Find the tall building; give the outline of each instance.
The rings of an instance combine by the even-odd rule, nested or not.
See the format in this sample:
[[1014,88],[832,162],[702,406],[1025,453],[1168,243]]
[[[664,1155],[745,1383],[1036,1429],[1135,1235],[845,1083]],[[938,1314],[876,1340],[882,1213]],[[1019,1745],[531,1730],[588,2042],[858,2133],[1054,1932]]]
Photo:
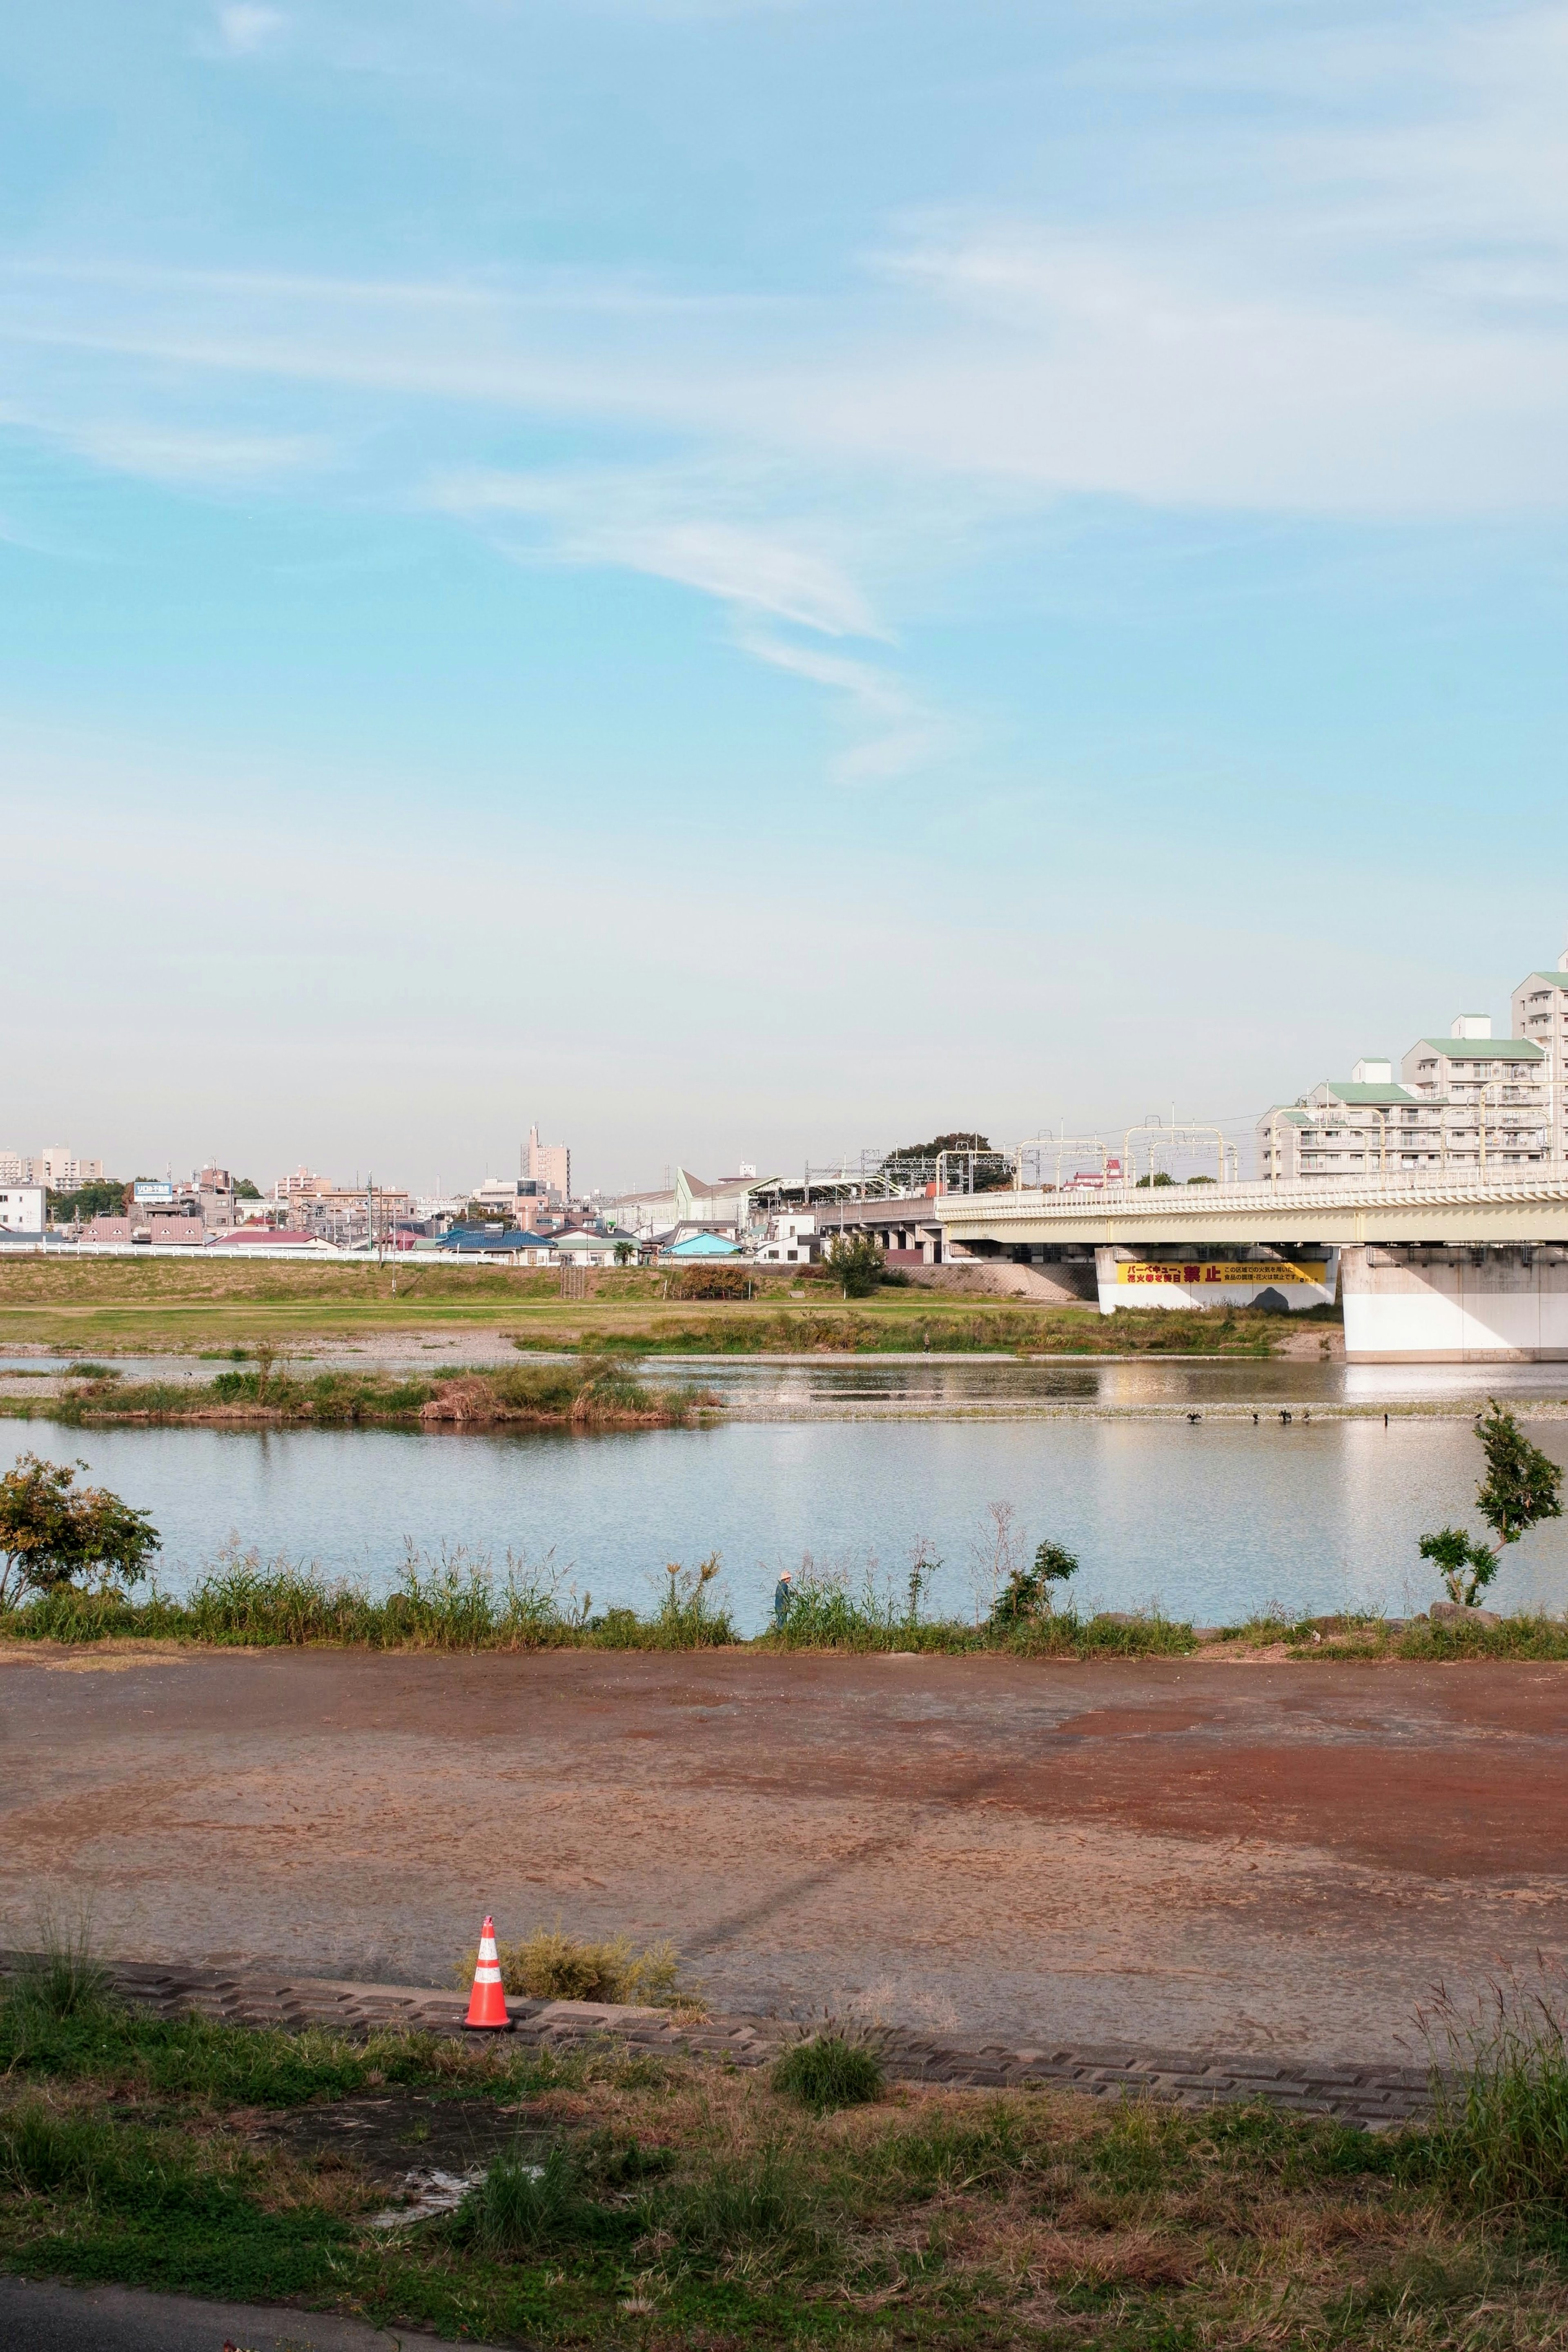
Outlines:
[[0,1150],[0,1182],[41,1185],[58,1192],[74,1192],[85,1183],[103,1180],[103,1164],[100,1159],[78,1159],[68,1146],[52,1146],[32,1155]]
[[1531,972],[1515,989],[1511,999],[1514,1035],[1538,1045],[1543,1055],[1542,1071],[1550,1094],[1551,1157],[1568,1158],[1568,954],[1567,950],[1559,958],[1556,969]]
[[1404,1055],[1397,1082],[1388,1059],[1364,1058],[1348,1080],[1322,1082],[1292,1105],[1275,1105],[1258,1123],[1259,1168],[1263,1180],[1345,1178],[1416,1170],[1461,1174],[1540,1163],[1568,1150],[1564,1076],[1568,1071],[1568,960],[1556,973],[1531,974],[1514,992],[1514,1036],[1493,1040],[1488,1014],[1460,1014],[1447,1036],[1423,1036]]
[[571,1198],[570,1149],[565,1143],[541,1145],[537,1124],[529,1128],[521,1173],[525,1178],[542,1182],[564,1202]]

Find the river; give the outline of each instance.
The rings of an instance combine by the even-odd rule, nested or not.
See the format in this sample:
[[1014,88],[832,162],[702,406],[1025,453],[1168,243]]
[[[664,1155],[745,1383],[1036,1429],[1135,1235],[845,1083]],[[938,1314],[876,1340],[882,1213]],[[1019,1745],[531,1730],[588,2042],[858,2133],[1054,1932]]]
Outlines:
[[[649,1376],[700,1380],[726,1396],[732,1417],[701,1427],[595,1433],[60,1427],[46,1422],[0,1423],[0,1466],[28,1448],[76,1459],[152,1516],[164,1538],[160,1580],[178,1592],[226,1540],[385,1585],[407,1546],[545,1561],[582,1598],[647,1607],[664,1587],[664,1565],[718,1552],[737,1625],[753,1632],[764,1622],[779,1568],[818,1570],[903,1588],[916,1544],[939,1555],[928,1607],[967,1617],[990,1589],[990,1506],[1010,1504],[1020,1548],[1050,1536],[1080,1556],[1079,1605],[1164,1610],[1200,1623],[1232,1622],[1272,1602],[1296,1614],[1364,1606],[1405,1615],[1438,1594],[1416,1549],[1421,1532],[1469,1516],[1481,1456],[1464,1416],[1490,1390],[1512,1400],[1552,1458],[1568,1461],[1568,1420],[1530,1414],[1568,1394],[1566,1366],[1362,1368],[1292,1363],[921,1361],[866,1358],[833,1362],[667,1361],[648,1366]],[[1568,1605],[1568,1520],[1539,1528],[1508,1558],[1491,1596],[1501,1608]]]

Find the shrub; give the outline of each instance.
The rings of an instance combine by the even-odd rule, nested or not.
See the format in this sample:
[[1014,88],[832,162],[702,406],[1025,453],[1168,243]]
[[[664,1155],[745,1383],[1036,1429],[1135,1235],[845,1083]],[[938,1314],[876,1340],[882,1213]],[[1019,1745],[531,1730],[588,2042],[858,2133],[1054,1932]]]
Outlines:
[[47,1592],[71,1585],[78,1577],[93,1573],[103,1586],[132,1584],[145,1577],[150,1558],[160,1549],[160,1538],[148,1515],[133,1509],[109,1489],[76,1486],[77,1472],[87,1465],[57,1465],[26,1452],[0,1481],[0,1607],[26,1591]]
[[1071,1579],[1079,1570],[1078,1558],[1056,1543],[1045,1539],[1038,1546],[1031,1567],[1016,1569],[995,1601],[988,1617],[993,1629],[1003,1630],[1053,1613],[1052,1583]]
[[[678,1962],[673,1945],[659,1941],[638,1953],[625,1936],[596,1943],[568,1936],[558,1927],[553,1929],[538,1928],[522,1939],[497,1947],[504,1990],[514,1996],[540,2000],[560,2000],[667,2007],[682,1998],[677,1983]],[[471,1979],[476,1954],[469,1952],[459,1968],[459,1980],[465,1986]]]
[[799,2101],[819,2115],[876,2100],[884,2087],[884,2070],[877,2054],[863,2042],[849,2040],[840,2033],[828,2032],[798,2042],[775,2063],[770,2078],[774,2089]]
[[1476,1505],[1496,1538],[1491,1546],[1458,1528],[1448,1526],[1419,1539],[1419,1555],[1437,1567],[1452,1601],[1471,1608],[1496,1575],[1502,1550],[1543,1519],[1563,1517],[1562,1470],[1525,1437],[1514,1414],[1491,1400],[1474,1425],[1486,1456],[1486,1477],[1477,1485]]

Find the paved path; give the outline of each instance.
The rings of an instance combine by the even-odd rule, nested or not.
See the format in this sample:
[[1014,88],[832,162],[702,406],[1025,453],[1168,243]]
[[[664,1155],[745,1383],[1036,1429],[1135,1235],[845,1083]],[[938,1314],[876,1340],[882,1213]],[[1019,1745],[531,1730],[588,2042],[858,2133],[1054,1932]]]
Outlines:
[[[1338,2065],[1115,2045],[1066,2047],[1045,2040],[1026,2047],[892,2029],[878,2036],[886,2071],[895,2080],[977,2088],[1064,2087],[1099,2096],[1153,2095],[1192,2106],[1256,2098],[1292,2112],[1326,2114],[1376,2128],[1421,2116],[1430,2106],[1427,2069],[1373,2063]],[[243,2027],[279,2027],[291,2032],[323,2025],[356,2039],[387,2028],[458,2037],[466,2003],[460,1994],[437,1989],[282,1978],[266,1973],[120,1962],[110,1969],[115,1990],[133,2004],[165,2018],[193,2013]],[[507,2005],[520,2042],[567,2051],[612,2040],[630,2049],[675,2053],[748,2068],[770,2062],[794,2029],[773,2020],[735,2016],[681,2022],[658,2009],[572,2001],[541,2002],[513,1998]],[[10,1972],[21,1956],[0,1953],[0,1975]]]
[[0,1655],[0,1943],[35,1943],[40,1898],[68,1918],[87,1901],[100,1948],[133,1958],[317,1979],[442,1983],[492,1910],[504,1938],[557,1921],[573,1933],[670,1937],[721,2013],[858,2011],[936,2038],[1066,2052],[1143,2049],[1285,2064],[1423,2065],[1416,2008],[1439,1979],[1459,1988],[1568,1952],[1568,1670],[1527,1665],[1235,1666],[1213,1659],[1090,1666],[977,1659],[232,1652]]
[[[0,2275],[0,2345],[8,2352],[222,2352],[226,2344],[239,2352],[452,2352],[449,2341],[402,2329],[384,2331],[356,2320],[285,2307],[240,2305],[113,2287],[79,2288],[51,2280],[36,2281]],[[466,2343],[465,2352],[497,2352],[497,2348]]]

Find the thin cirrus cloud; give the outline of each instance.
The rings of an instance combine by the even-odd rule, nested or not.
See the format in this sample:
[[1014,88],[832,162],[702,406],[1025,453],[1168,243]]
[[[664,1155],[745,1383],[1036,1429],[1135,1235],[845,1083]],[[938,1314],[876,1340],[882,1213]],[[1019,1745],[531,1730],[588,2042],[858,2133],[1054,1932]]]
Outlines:
[[884,636],[866,595],[832,555],[810,542],[806,527],[742,521],[693,508],[724,489],[709,477],[624,469],[585,476],[488,473],[448,476],[432,487],[430,502],[446,511],[488,526],[527,520],[539,534],[535,544],[507,537],[508,552],[542,553],[570,563],[615,565],[690,587],[744,612],[758,613],[830,635]]
[[881,666],[764,633],[747,631],[740,640],[753,656],[831,691],[854,740],[832,762],[832,774],[840,783],[867,785],[891,782],[930,766],[953,750],[957,733],[951,723],[922,703],[898,677]]
[[370,281],[228,273],[8,270],[0,338],[33,352],[91,352],[197,379],[272,382],[563,419],[592,428],[675,433],[763,458],[866,466],[885,483],[901,475],[1186,505],[1343,515],[1476,513],[1568,499],[1568,449],[1558,425],[1568,387],[1568,322],[1552,303],[1523,318],[1454,292],[1356,290],[1282,265],[1271,284],[1249,253],[1205,250],[1197,235],[1071,235],[1030,220],[925,226],[871,256],[842,289],[810,301],[680,297],[604,275],[487,283]]
[[[749,656],[826,691],[849,741],[831,764],[836,781],[854,785],[891,781],[926,767],[950,746],[953,729],[919,701],[894,669],[778,633],[780,625],[825,639],[887,639],[889,634],[842,562],[811,543],[809,526],[737,520],[710,510],[716,499],[743,495],[743,484],[723,479],[722,468],[550,476],[488,472],[445,478],[427,494],[433,507],[486,529],[500,550],[518,560],[618,567],[675,583],[716,600],[732,615],[735,641]],[[526,521],[535,536],[521,540],[514,528]]]

